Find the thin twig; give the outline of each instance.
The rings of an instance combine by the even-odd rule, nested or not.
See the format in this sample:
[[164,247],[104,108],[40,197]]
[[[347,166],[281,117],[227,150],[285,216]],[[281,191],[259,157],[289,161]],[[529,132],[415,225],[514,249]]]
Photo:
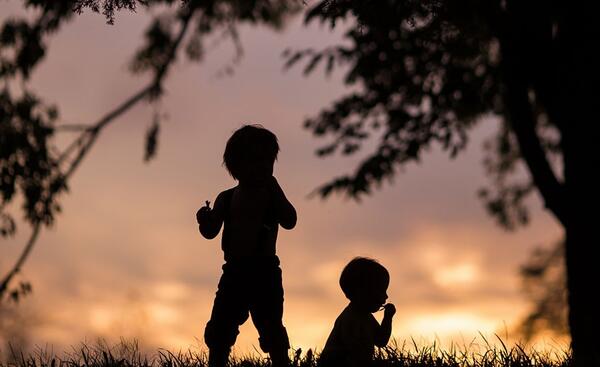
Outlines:
[[5,277],[0,285],[0,301],[2,301],[3,296],[7,289],[9,284],[12,279],[20,270],[23,264],[27,258],[37,240],[41,227],[41,221],[37,221],[34,225],[29,239],[21,255],[15,264],[13,268]]
[[92,129],[93,127],[92,125],[80,124],[62,124],[64,125],[59,125],[54,127],[55,132],[56,131],[77,131],[75,132],[86,131]]

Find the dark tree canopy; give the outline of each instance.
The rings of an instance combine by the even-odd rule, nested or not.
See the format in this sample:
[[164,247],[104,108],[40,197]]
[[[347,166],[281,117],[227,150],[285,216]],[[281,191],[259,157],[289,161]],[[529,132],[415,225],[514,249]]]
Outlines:
[[[303,59],[308,59],[304,72],[311,73],[323,61],[327,74],[336,66],[346,66],[345,83],[360,90],[347,94],[304,123],[318,137],[330,137],[331,142],[316,152],[321,156],[333,154],[351,155],[357,152],[365,139],[380,139],[376,151],[363,160],[354,172],[334,179],[320,188],[320,193],[325,196],[337,191],[354,198],[371,193],[373,188],[395,175],[400,167],[408,162],[418,161],[422,153],[434,144],[441,146],[453,158],[467,147],[469,130],[491,116],[502,118],[498,135],[486,143],[484,166],[493,184],[479,192],[488,208],[507,229],[527,222],[528,214],[522,200],[535,189],[532,179],[522,182],[509,179],[522,159],[517,142],[510,127],[503,95],[506,86],[501,76],[499,33],[500,9],[497,2],[413,1],[370,2],[333,0],[320,2],[306,15],[305,22],[320,21],[333,25],[346,18],[357,19],[344,36],[351,46],[339,45],[320,50],[311,49],[287,52],[287,67]],[[560,153],[552,136],[550,123],[538,127],[545,132],[542,140],[548,155]],[[544,119],[544,111],[539,109],[539,118]]]

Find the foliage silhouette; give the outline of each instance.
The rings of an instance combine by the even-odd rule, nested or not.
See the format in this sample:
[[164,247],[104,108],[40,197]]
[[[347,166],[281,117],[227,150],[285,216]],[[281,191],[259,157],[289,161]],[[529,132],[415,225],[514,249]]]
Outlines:
[[538,248],[533,252],[528,260],[521,268],[520,272],[523,282],[525,293],[532,303],[532,309],[527,317],[523,319],[519,327],[522,334],[528,341],[539,331],[549,330],[559,335],[568,334],[567,300],[566,277],[564,262],[564,240],[558,242],[550,248]]

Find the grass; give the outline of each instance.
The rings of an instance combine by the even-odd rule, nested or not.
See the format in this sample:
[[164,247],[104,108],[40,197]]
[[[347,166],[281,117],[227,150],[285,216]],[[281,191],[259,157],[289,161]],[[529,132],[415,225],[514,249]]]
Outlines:
[[[460,347],[452,346],[447,350],[442,350],[435,343],[431,346],[419,347],[413,339],[412,343],[394,344],[378,351],[375,358],[374,367],[567,367],[571,365],[570,353],[563,351],[538,352],[533,350],[526,350],[519,345],[509,348],[500,340],[499,346],[490,345],[484,337],[485,343],[482,347],[472,345]],[[7,351],[0,351],[0,367],[203,367],[207,365],[207,352],[202,350],[196,351],[191,350],[174,352],[164,349],[159,349],[155,353],[147,354],[141,351],[137,342],[122,341],[113,345],[100,341],[93,345],[83,344],[59,355],[47,349],[38,348],[30,353],[24,353],[11,348]],[[256,355],[232,357],[230,361],[230,367],[270,367],[269,359]],[[299,349],[293,351],[292,367],[318,367],[318,356],[310,350],[304,352]]]

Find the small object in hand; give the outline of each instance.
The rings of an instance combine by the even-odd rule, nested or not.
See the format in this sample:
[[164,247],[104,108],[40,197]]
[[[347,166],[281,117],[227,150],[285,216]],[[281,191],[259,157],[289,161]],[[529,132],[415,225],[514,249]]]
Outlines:
[[201,221],[203,216],[206,216],[211,210],[209,204],[210,206],[210,201],[206,200],[205,202],[205,206],[200,208],[197,212],[196,215],[197,222],[200,224]]

